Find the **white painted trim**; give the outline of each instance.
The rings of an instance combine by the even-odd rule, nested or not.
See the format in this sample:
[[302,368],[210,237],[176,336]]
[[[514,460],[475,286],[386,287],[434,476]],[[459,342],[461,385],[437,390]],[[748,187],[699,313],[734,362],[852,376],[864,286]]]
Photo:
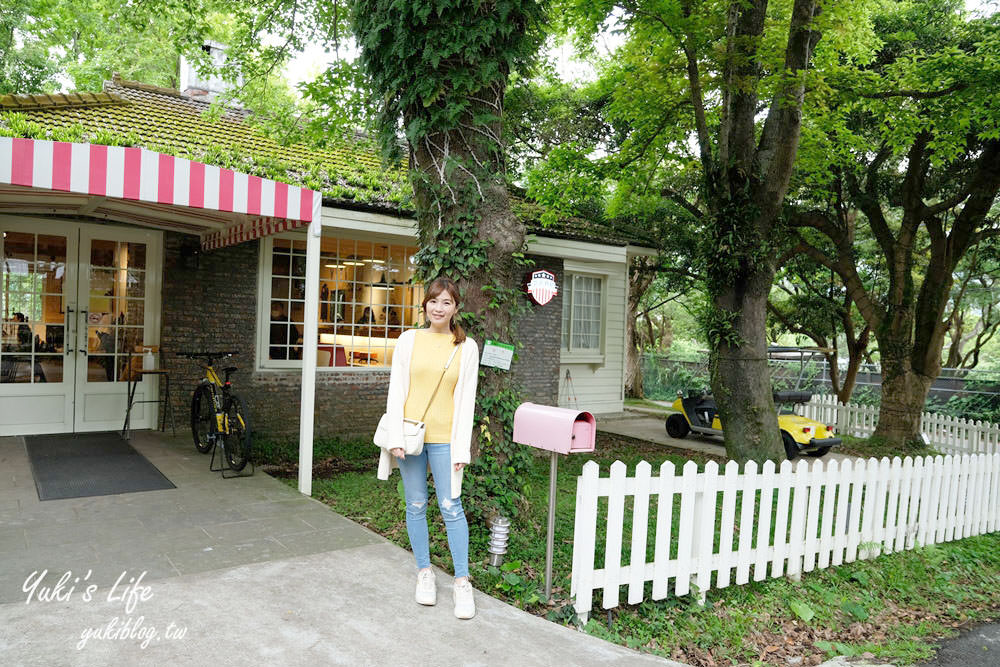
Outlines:
[[356,211],[331,207],[322,207],[322,224],[324,228],[333,228],[337,230],[347,230],[355,234],[377,235],[379,239],[385,240],[387,236],[413,243],[417,240],[417,223],[415,219],[368,212]]
[[563,265],[564,274],[583,274],[606,279],[612,275],[616,275],[618,270],[620,270],[621,266],[610,266],[592,262],[583,262],[566,259]]
[[629,258],[639,256],[648,257],[655,256],[659,253],[656,249],[641,246],[629,245],[626,248],[626,253]]
[[530,233],[526,238],[529,253],[566,259],[601,261],[621,264],[627,262],[626,248],[622,246],[616,246],[539,236]]
[[[613,273],[609,270],[602,270],[598,267],[588,268],[590,270],[579,270],[578,267],[587,265],[575,262],[566,261],[564,265],[563,281],[565,285],[570,275],[579,275],[587,277],[598,278],[601,282],[600,342],[598,352],[588,350],[579,352],[565,350],[562,345],[560,326],[560,364],[588,364],[602,366],[606,363],[606,354],[608,315],[608,295],[610,278]],[[572,303],[570,309],[570,319],[572,328]],[[572,329],[569,337],[572,341]]]
[[323,226],[317,209],[308,229],[307,240],[305,283],[305,305],[303,335],[300,410],[298,490],[305,495],[311,495],[314,426],[315,414],[315,387],[318,332],[320,246]]

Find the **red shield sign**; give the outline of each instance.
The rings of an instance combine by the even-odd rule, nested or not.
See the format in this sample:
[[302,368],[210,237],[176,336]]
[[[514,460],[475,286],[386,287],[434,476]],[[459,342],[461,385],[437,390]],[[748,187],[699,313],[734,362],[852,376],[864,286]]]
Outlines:
[[531,273],[529,278],[525,285],[525,289],[530,299],[539,306],[544,305],[551,301],[558,292],[555,275],[548,271],[543,270],[539,270]]

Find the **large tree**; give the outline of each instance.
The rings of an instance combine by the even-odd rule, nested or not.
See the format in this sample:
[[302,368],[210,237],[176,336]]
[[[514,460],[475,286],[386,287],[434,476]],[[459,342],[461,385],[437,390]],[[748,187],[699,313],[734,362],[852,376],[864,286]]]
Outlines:
[[[739,460],[783,457],[765,355],[767,302],[776,269],[783,209],[797,154],[807,81],[821,82],[813,67],[816,57],[826,62],[867,50],[870,40],[866,1],[832,3],[811,0],[772,4],[764,0],[721,2],[628,0],[601,3],[569,1],[570,23],[577,35],[592,35],[609,28],[623,29],[626,40],[607,70],[616,72],[621,85],[613,103],[636,130],[636,149],[659,152],[654,158],[699,170],[696,195],[665,188],[659,191],[688,212],[702,232],[694,263],[709,296],[702,314],[711,353],[711,381],[723,421],[728,455]],[[822,34],[826,52],[816,52]]]
[[[803,248],[811,258],[838,273],[877,341],[882,371],[881,413],[875,435],[901,446],[920,440],[920,418],[929,388],[941,369],[943,344],[953,321],[955,273],[964,257],[982,241],[1000,233],[995,204],[1000,184],[1000,115],[995,93],[1000,84],[1000,21],[997,16],[966,21],[960,1],[948,0],[892,5],[877,21],[882,47],[870,65],[845,68],[832,82],[828,111],[814,135],[818,162],[807,166],[816,178],[809,182],[809,196],[823,203],[792,218],[820,235],[803,234]],[[855,245],[862,225],[876,242],[880,258],[874,265],[859,261]],[[869,279],[877,271],[881,280]]]
[[[464,308],[472,317],[466,321],[478,338],[515,342],[515,319],[523,299],[516,289],[525,267],[520,257],[525,245],[525,226],[513,210],[508,185],[503,118],[510,74],[528,67],[542,41],[543,6],[538,0],[487,2],[471,0],[377,0],[352,4],[352,24],[361,51],[360,62],[378,114],[377,123],[383,149],[390,155],[397,151],[400,131],[405,138],[421,248],[418,258],[426,279],[444,273],[456,278],[463,293]],[[481,454],[481,465],[471,471],[479,484],[472,495],[510,491],[510,460],[519,450],[510,446],[510,430],[517,396],[508,373],[487,369],[481,375],[479,401],[483,430],[472,452]]]

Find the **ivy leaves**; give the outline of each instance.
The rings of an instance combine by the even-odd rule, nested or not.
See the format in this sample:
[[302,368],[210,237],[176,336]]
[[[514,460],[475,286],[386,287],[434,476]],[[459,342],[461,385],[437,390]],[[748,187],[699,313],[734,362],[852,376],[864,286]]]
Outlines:
[[[536,0],[503,0],[496,2],[461,0],[376,0],[353,3],[352,10],[353,27],[362,49],[360,62],[367,77],[374,104],[379,110],[378,129],[383,151],[390,155],[398,154],[397,133],[401,119],[405,119],[403,129],[411,145],[431,134],[453,130],[493,101],[490,95],[480,94],[498,84],[504,87],[509,74],[527,67],[541,41],[542,4]],[[498,106],[493,114],[473,124],[490,122],[502,112]]]

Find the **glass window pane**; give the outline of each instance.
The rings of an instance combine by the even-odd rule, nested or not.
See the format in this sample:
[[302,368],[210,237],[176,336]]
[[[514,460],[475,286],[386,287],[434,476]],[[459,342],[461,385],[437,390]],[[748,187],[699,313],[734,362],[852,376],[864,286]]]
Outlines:
[[60,325],[37,325],[36,330],[39,337],[39,344],[36,345],[36,352],[49,353],[54,353],[63,352],[64,348],[64,326]]
[[115,241],[95,239],[91,241],[91,252],[90,263],[92,267],[117,267],[116,259],[117,245]]
[[49,355],[35,355],[35,377],[36,381],[42,381],[50,383],[59,383],[63,381],[63,356],[59,354]]
[[[2,341],[0,341],[0,352],[31,352],[34,335],[31,322],[19,309],[8,319],[4,321]],[[30,311],[30,301],[28,310]]]
[[126,294],[130,297],[140,298],[144,296],[145,286],[145,271],[130,269],[127,271],[126,284]]
[[139,327],[125,327],[117,329],[117,353],[121,355],[128,355],[130,351],[133,356],[142,356],[143,329]]
[[115,349],[115,339],[112,327],[104,327],[90,326],[88,329],[88,353],[92,354],[97,353],[114,353]]
[[47,293],[61,294],[63,290],[63,282],[65,275],[66,249],[66,237],[39,235],[37,242],[37,252],[36,271],[40,274],[42,282],[41,289]]
[[288,278],[274,277],[273,276],[271,284],[271,297],[277,299],[287,299],[290,295],[290,282]]
[[65,305],[62,295],[56,294],[49,294],[40,296],[41,309],[41,321],[57,323],[65,321],[65,315],[64,311]]
[[30,355],[2,355],[0,358],[0,383],[30,383],[32,380],[32,359]]
[[4,263],[3,272],[25,275],[33,271],[33,266],[35,259],[35,234],[7,231],[2,238]]
[[272,258],[272,275],[288,276],[290,268],[290,259],[288,255],[279,254],[276,252]]
[[87,382],[112,382],[116,376],[115,359],[114,355],[92,355],[87,357]]
[[124,275],[118,275],[124,273],[113,269],[91,269],[89,274],[90,284],[90,292],[91,296],[102,296],[111,297],[121,295],[124,290],[119,291],[119,287],[124,281]]
[[130,325],[140,325],[144,324],[144,300],[138,300],[130,299],[126,301],[125,324]]
[[146,246],[142,243],[122,243],[122,251],[125,255],[123,259],[125,266],[131,269],[146,269]]

